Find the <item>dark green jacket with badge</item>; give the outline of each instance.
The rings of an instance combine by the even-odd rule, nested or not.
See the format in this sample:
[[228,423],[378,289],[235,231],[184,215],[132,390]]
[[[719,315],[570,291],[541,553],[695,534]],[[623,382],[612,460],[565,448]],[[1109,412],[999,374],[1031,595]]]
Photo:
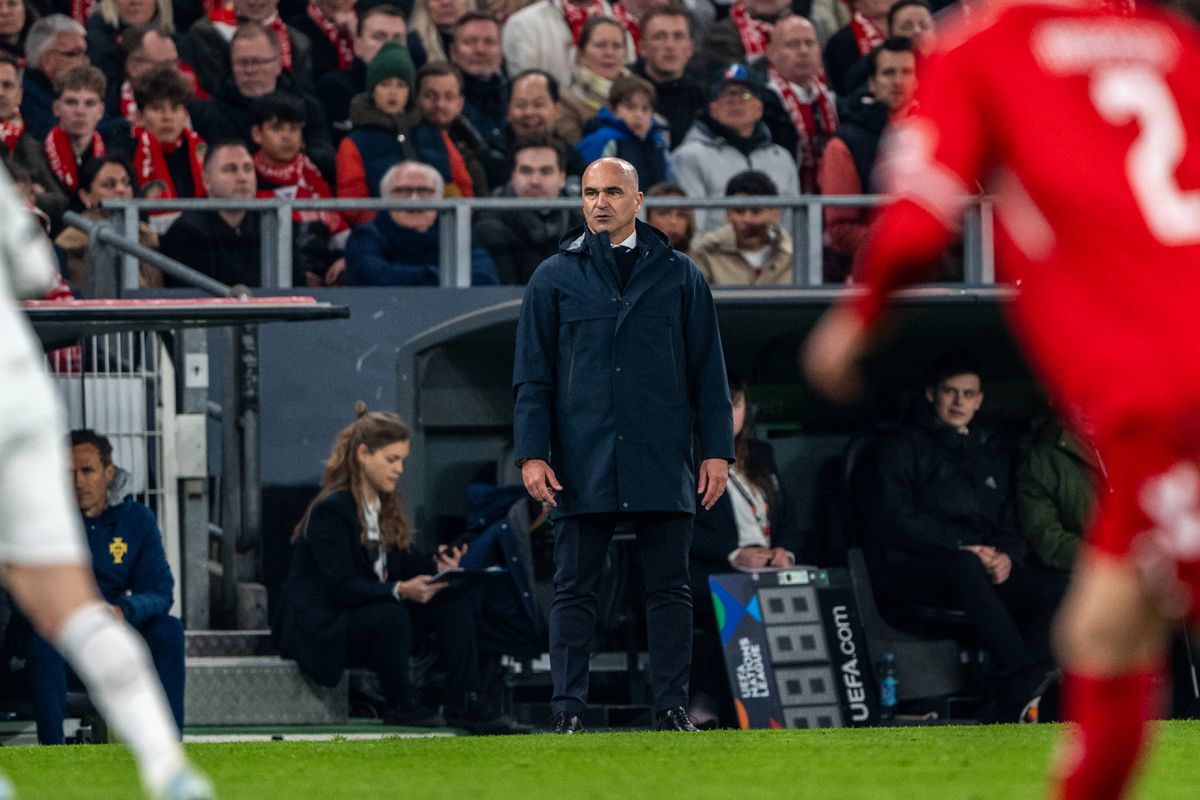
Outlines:
[[[696,505],[696,463],[707,458],[734,458],[731,407],[721,341],[711,291],[692,261],[670,247],[664,234],[640,221],[636,224],[638,258],[625,291],[620,290],[608,233],[593,235],[584,226],[565,235],[558,252],[540,265],[527,286],[518,327],[514,373],[515,415],[515,459],[547,459],[564,488],[558,497],[558,516],[613,512],[667,511],[693,513]],[[693,453],[693,430],[697,433],[698,452]]]
[[1022,530],[1040,561],[1052,569],[1069,571],[1072,567],[1094,509],[1099,466],[1094,453],[1080,443],[1055,421],[1042,428],[1026,459],[1017,470],[1016,479],[1018,508]]

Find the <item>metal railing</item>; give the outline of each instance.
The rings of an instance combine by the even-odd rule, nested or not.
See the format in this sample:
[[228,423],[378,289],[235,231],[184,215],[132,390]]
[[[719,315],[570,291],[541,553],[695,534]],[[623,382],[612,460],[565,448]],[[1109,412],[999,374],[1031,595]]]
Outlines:
[[[472,216],[477,211],[580,209],[580,201],[575,198],[487,198],[426,200],[402,200],[370,198],[306,200],[142,199],[104,201],[103,207],[118,213],[121,227],[127,240],[136,241],[140,214],[152,211],[245,211],[261,215],[262,287],[287,288],[292,287],[292,211],[331,211],[336,212],[410,210],[435,210],[440,212],[439,285],[446,287],[470,287]],[[699,210],[723,210],[727,208],[778,207],[791,212],[786,223],[793,240],[794,256],[793,284],[799,287],[822,285],[825,241],[824,209],[838,207],[874,207],[886,201],[883,195],[799,196],[678,198],[674,197],[646,198],[644,208],[685,208]],[[989,197],[974,197],[967,206],[963,218],[964,284],[971,286],[995,284],[993,221],[993,203]],[[131,253],[123,261],[122,287],[137,287],[137,257]]]

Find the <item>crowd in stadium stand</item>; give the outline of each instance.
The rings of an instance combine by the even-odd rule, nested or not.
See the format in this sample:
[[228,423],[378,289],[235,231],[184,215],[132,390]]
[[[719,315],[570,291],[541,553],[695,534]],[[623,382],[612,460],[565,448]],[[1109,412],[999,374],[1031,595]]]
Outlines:
[[[751,169],[765,174],[777,195],[872,192],[871,171],[881,129],[910,106],[920,55],[932,45],[934,7],[925,0],[669,0],[394,0],[189,0],[23,0],[0,7],[0,136],[10,171],[63,249],[62,262],[77,295],[115,291],[111,280],[90,278],[80,230],[64,230],[63,211],[68,208],[101,220],[100,202],[110,198],[380,198],[384,174],[404,160],[434,168],[444,197],[571,197],[588,162],[614,154],[634,164],[649,195],[721,197],[734,177]],[[362,243],[396,239],[395,216],[363,212],[295,212],[294,281],[309,285],[388,284],[437,285],[436,252],[409,253],[386,269],[362,269]],[[257,213],[148,213],[141,240],[220,280],[257,286],[262,278],[251,252],[258,238]],[[475,212],[473,264],[482,282],[524,283],[561,234],[580,221],[572,212]],[[786,283],[791,272],[766,261],[791,252],[786,208],[760,241],[735,239],[722,246],[739,266],[708,273],[713,283]],[[826,280],[844,280],[867,218],[863,208],[829,208]],[[664,213],[677,247],[690,251],[726,222],[721,210]],[[247,181],[214,173],[230,166],[213,154],[240,141],[251,166]],[[409,228],[437,245],[436,215],[430,228]],[[143,269],[143,286],[159,286],[159,275]],[[119,160],[127,166],[129,187],[119,187]],[[210,238],[214,247],[190,247],[198,235]],[[88,162],[110,158],[104,170]]]

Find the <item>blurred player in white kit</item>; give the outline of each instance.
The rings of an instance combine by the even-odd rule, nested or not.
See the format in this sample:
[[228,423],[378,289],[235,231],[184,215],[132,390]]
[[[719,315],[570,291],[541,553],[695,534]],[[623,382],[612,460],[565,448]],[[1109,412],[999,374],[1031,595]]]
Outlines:
[[[135,756],[145,794],[153,800],[208,800],[215,796],[210,783],[185,760],[168,707],[143,641],[104,603],[95,584],[80,519],[69,488],[64,421],[35,336],[15,301],[43,296],[57,274],[49,242],[26,209],[7,172],[0,167],[0,577],[40,635],[55,645],[85,684],[91,699]],[[15,797],[10,783],[0,774],[0,800]]]

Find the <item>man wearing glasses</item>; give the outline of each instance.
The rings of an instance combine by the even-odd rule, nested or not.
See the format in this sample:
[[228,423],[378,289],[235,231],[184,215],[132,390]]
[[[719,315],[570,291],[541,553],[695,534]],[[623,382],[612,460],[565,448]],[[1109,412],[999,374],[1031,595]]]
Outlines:
[[[373,221],[360,226],[351,233],[345,251],[347,284],[352,285],[405,286],[438,286],[440,273],[439,244],[439,213],[435,210],[397,209],[376,215]],[[438,170],[429,165],[415,161],[404,161],[388,170],[380,181],[380,197],[401,201],[440,200],[444,194],[444,180]],[[471,285],[498,284],[495,265],[487,251],[479,246],[473,246],[471,252]]]
[[[766,126],[762,121],[764,88],[759,78],[744,65],[734,64],[719,76],[710,89],[708,106],[698,116],[681,144],[671,154],[671,169],[677,181],[689,197],[720,197],[733,176],[750,168],[765,173],[777,183],[781,196],[800,194],[798,169],[793,157],[785,148],[773,143]],[[696,210],[697,235],[720,227],[725,221],[722,210]],[[786,230],[789,226],[788,215],[784,215],[781,223]]]
[[235,139],[252,142],[251,129],[254,123],[254,104],[257,99],[278,90],[288,92],[302,98],[307,122],[303,133],[305,153],[319,168],[328,182],[334,183],[334,152],[326,117],[319,103],[311,97],[296,91],[291,81],[284,75],[279,40],[271,30],[255,22],[243,22],[238,26],[230,44],[231,76],[226,78],[211,101],[193,104],[190,110],[195,131],[207,142]]
[[27,36],[25,48],[27,65],[22,83],[23,97],[20,108],[26,131],[38,141],[44,140],[56,123],[56,118],[52,108],[56,95],[55,85],[62,74],[72,67],[89,64],[84,26],[64,15],[54,13],[34,23]]

